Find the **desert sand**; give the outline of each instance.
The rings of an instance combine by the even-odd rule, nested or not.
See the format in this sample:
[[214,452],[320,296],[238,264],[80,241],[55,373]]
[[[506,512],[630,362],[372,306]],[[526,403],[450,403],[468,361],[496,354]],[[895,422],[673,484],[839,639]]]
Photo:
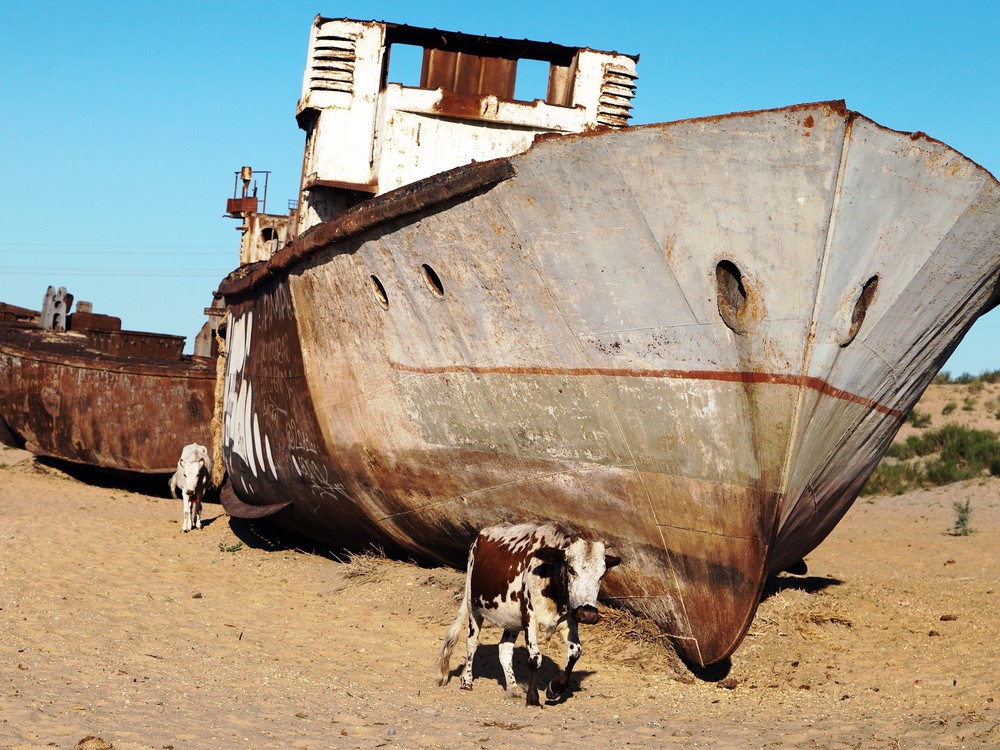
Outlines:
[[[496,658],[497,629],[487,629],[477,657],[475,690],[461,691],[457,679],[438,688],[434,666],[444,629],[454,616],[464,579],[460,570],[424,568],[371,555],[345,558],[280,537],[264,524],[249,525],[226,516],[218,504],[206,504],[204,529],[180,533],[180,503],[154,487],[142,492],[80,481],[20,450],[0,447],[0,748],[96,748],[178,750],[192,748],[745,748],[983,748],[1000,746],[1000,544],[1000,479],[982,479],[894,497],[861,497],[827,541],[807,557],[808,575],[774,578],[748,635],[729,663],[699,674],[684,667],[645,622],[604,607],[602,623],[581,629],[584,651],[566,700],[537,710],[505,697]],[[981,406],[996,395],[979,393],[976,410],[956,409],[946,416],[996,430],[1000,421]],[[973,535],[952,536],[953,501],[971,499]],[[931,428],[943,425],[942,407],[957,391],[946,391],[939,404],[933,388],[918,407],[933,415]],[[525,678],[524,649],[518,644],[514,668]],[[558,662],[562,648],[553,642],[545,653]],[[547,660],[543,680],[557,668]]]

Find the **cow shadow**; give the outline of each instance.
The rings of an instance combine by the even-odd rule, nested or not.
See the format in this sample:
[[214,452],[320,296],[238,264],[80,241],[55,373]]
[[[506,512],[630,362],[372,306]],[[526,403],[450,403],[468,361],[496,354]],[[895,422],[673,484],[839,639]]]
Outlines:
[[[557,705],[563,703],[582,688],[584,681],[596,673],[595,671],[576,669],[572,672],[567,690],[556,699],[546,699],[545,692],[547,685],[560,673],[562,664],[558,663],[547,655],[543,655],[537,683],[540,697],[546,705]],[[480,643],[476,652],[474,664],[474,689],[480,689],[481,683],[488,682],[493,690],[493,682],[501,690],[505,690],[505,681],[499,659],[498,644]],[[514,648],[513,667],[515,677],[522,689],[526,688],[529,673],[526,647],[521,646]],[[449,670],[449,684],[457,683],[464,669],[464,660]],[[464,646],[464,642],[460,641],[459,646]]]
[[206,528],[225,517],[222,515],[211,517],[207,517],[203,515],[201,521],[202,529]]
[[[572,695],[582,689],[583,682],[589,677],[597,673],[593,670],[585,670],[573,669],[567,690],[555,699],[546,699],[546,705],[558,705],[563,703],[570,699]],[[540,677],[539,681],[540,689],[540,693],[543,694],[543,688],[558,674],[560,667],[553,662],[553,667],[554,671],[546,677]]]

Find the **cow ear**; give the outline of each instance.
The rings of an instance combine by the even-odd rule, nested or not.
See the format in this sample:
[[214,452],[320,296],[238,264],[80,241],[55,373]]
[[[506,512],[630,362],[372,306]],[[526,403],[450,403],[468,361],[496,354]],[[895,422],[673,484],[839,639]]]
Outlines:
[[610,570],[612,568],[620,564],[622,561],[620,557],[611,555],[606,555],[605,560],[606,570]]
[[565,552],[560,549],[552,547],[544,547],[534,551],[534,556],[546,563],[561,563],[565,561]]

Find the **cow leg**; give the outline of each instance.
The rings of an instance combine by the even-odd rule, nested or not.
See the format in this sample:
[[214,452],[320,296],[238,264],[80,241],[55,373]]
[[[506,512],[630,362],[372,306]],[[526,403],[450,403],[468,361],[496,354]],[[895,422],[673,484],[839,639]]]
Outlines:
[[191,530],[191,501],[188,495],[184,492],[183,501],[183,520],[182,531],[187,532]]
[[582,652],[582,648],[579,639],[576,621],[563,621],[557,630],[566,644],[567,650],[566,664],[563,669],[552,681],[546,689],[546,699],[551,700],[557,700],[568,688],[571,673]]
[[200,496],[196,496],[193,502],[193,512],[195,529],[196,528],[200,530],[202,528],[201,515],[202,504]]
[[525,636],[528,653],[529,678],[526,695],[526,706],[540,706],[539,696],[537,686],[538,673],[540,668],[542,659],[537,636],[537,625],[533,615],[529,609],[527,626],[525,628]]
[[470,610],[468,627],[467,648],[467,657],[460,683],[460,687],[465,690],[472,690],[473,684],[473,662],[475,653],[478,647],[478,643],[483,620],[483,616],[471,605]]
[[514,645],[518,636],[518,631],[514,630],[504,629],[498,646],[499,660],[503,671],[505,682],[505,687],[508,697],[515,698],[519,698],[523,695],[523,691],[516,681],[513,670],[513,659]]

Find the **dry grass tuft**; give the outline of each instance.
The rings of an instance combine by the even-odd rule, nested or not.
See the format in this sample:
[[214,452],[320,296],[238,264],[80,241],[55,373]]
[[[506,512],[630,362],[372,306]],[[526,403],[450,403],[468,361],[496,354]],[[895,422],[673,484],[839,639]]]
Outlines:
[[348,554],[343,573],[345,579],[353,580],[357,579],[376,580],[381,580],[384,576],[385,559],[369,552],[355,554]]
[[517,731],[525,728],[525,725],[509,722],[493,720],[488,721],[483,721],[482,726],[490,728],[500,728],[509,731]]
[[345,566],[342,573],[345,579],[357,582],[377,583],[384,579],[389,568],[394,561],[389,560],[381,549],[370,548],[362,552],[351,552],[346,554]]
[[633,665],[641,671],[651,670],[674,675],[678,679],[685,682],[692,681],[690,671],[678,655],[669,637],[650,620],[623,609],[601,607],[601,623],[582,634],[585,649],[590,648],[598,649],[609,659]]
[[815,606],[803,611],[796,613],[793,618],[792,625],[802,638],[809,638],[819,635],[839,635],[843,629],[849,629],[853,627],[853,623],[848,619],[831,610]]
[[763,601],[747,635],[752,638],[761,637],[770,637],[794,634],[806,640],[811,640],[821,636],[836,636],[853,627],[853,622],[830,607],[822,594],[806,594],[802,592],[782,592]]
[[624,609],[608,608],[602,608],[601,615],[604,630],[608,632],[613,640],[635,644],[662,646],[671,649],[673,648],[668,636],[664,633],[649,619],[640,617]]

